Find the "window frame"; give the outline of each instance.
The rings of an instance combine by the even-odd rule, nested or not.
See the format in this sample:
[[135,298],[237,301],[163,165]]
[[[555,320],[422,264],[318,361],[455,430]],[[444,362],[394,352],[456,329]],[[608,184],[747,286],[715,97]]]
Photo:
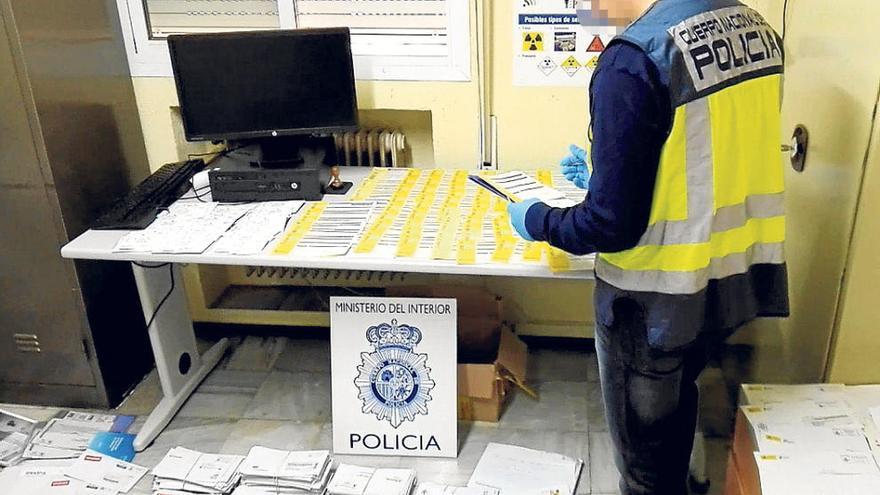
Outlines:
[[[449,7],[447,34],[449,56],[440,58],[446,64],[412,65],[412,63],[425,62],[418,57],[404,56],[375,56],[355,55],[354,60],[355,75],[358,80],[414,81],[443,81],[462,82],[471,81],[471,41],[470,30],[471,20],[469,0],[446,0]],[[149,32],[149,22],[144,0],[116,0],[120,21],[132,77],[173,77],[173,73],[167,43],[164,39],[152,39]],[[296,0],[278,0],[279,29],[296,29]]]

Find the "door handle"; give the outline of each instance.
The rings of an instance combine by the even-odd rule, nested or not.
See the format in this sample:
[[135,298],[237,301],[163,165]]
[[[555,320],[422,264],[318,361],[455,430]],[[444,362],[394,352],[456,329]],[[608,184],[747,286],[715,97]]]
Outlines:
[[798,124],[793,133],[790,144],[783,144],[781,147],[781,152],[790,153],[791,166],[795,171],[800,172],[804,171],[809,141],[809,133],[807,129],[803,124]]

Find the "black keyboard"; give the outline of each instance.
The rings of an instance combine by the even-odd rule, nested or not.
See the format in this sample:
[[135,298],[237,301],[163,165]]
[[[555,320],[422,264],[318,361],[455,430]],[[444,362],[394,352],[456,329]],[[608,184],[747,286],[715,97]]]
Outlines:
[[125,196],[114,202],[93,224],[90,228],[101,230],[137,230],[146,228],[154,221],[159,212],[181,197],[191,186],[190,178],[205,167],[204,160],[198,159],[183,162],[166,164],[139,184]]

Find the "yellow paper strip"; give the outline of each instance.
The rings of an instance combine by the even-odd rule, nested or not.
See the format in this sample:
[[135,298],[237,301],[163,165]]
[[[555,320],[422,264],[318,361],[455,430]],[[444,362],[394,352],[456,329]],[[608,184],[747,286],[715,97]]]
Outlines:
[[517,243],[516,239],[503,239],[496,244],[496,248],[491,257],[491,261],[498,263],[508,263],[512,257]]
[[443,210],[438,235],[433,248],[432,255],[432,259],[441,260],[452,260],[456,258],[453,253],[455,246],[455,241],[458,228],[460,221],[460,217],[456,214],[450,214],[450,210]]
[[377,168],[372,170],[369,176],[358,186],[357,190],[353,193],[352,198],[355,201],[361,201],[369,199],[376,187],[387,175],[387,169]]
[[404,225],[401,237],[399,241],[396,256],[401,257],[411,257],[415,255],[420,244],[422,228],[424,222],[427,217],[429,212],[435,201],[436,191],[443,176],[443,170],[433,170],[430,174],[425,184],[418,195],[418,202],[414,207]]
[[458,264],[474,264],[476,261],[476,240],[469,238],[462,238],[459,242],[456,260]]
[[290,253],[301,239],[307,233],[326,207],[328,203],[322,202],[311,203],[308,210],[291,225],[282,237],[281,241],[274,248],[273,253],[277,255],[285,255]]
[[536,171],[536,180],[540,183],[546,186],[550,187],[554,187],[553,182],[552,174],[550,170],[546,169],[540,169]]
[[568,271],[571,269],[569,257],[567,253],[559,249],[548,246],[548,258],[551,271],[555,273]]
[[523,253],[523,260],[526,261],[536,262],[541,260],[543,254],[544,248],[544,243],[534,242],[528,242]]
[[[392,225],[406,203],[421,174],[420,170],[412,169],[407,171],[407,175],[392,195],[386,208],[380,213],[377,216],[373,223],[367,227],[364,235],[355,247],[354,252],[358,254],[368,254],[374,250],[385,233]],[[364,200],[369,199],[365,196]]]

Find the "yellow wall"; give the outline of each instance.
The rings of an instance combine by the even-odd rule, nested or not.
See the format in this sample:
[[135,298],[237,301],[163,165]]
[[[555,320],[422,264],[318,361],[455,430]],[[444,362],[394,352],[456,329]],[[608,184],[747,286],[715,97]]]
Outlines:
[[[407,135],[417,165],[464,168],[475,167],[479,159],[479,143],[478,94],[476,82],[458,83],[435,83],[370,81],[359,81],[357,85],[360,108],[368,111],[364,123],[387,121],[381,113],[373,115],[369,110],[415,110],[431,112],[430,133],[421,128],[414,128]],[[205,144],[186,143],[174,107],[179,106],[173,78],[137,77],[133,81],[151,169],[155,170],[163,164],[184,159],[187,153],[205,151]],[[407,121],[393,123],[406,131]]]

